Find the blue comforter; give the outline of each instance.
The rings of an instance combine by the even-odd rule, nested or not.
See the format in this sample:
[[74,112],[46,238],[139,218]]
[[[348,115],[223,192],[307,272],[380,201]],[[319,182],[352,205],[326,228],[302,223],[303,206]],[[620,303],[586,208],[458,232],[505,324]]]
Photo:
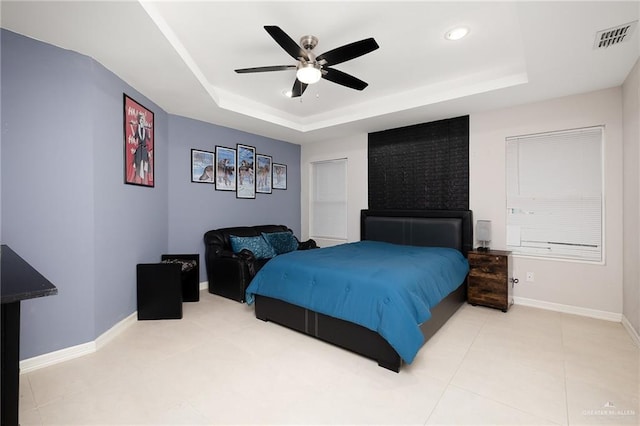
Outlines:
[[388,341],[405,362],[411,363],[424,341],[419,325],[431,317],[430,309],[460,285],[468,272],[468,262],[458,250],[445,248],[405,246],[373,241],[362,241],[321,249],[293,252],[277,256],[269,261],[256,275],[247,289],[246,296],[247,303],[253,304],[255,294],[282,300],[323,314],[355,323],[377,332]]

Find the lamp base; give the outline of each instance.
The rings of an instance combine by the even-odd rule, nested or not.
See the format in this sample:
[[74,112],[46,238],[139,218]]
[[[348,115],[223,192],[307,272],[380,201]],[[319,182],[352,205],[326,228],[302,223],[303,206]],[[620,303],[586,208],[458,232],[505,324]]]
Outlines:
[[475,249],[478,251],[489,251],[490,249],[489,245],[489,241],[485,241],[481,240],[482,241],[477,241],[479,242],[479,246]]

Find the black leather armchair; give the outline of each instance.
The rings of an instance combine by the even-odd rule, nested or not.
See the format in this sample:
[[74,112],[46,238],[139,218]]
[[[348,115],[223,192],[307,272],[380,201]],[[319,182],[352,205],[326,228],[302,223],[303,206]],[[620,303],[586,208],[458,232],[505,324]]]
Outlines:
[[[269,259],[256,259],[252,252],[245,249],[238,253],[233,253],[229,236],[249,237],[259,236],[263,233],[284,232],[292,230],[283,225],[264,225],[260,226],[233,227],[207,231],[204,235],[205,253],[205,262],[208,280],[208,292],[241,302],[245,302],[245,291],[255,274],[267,263]],[[315,241],[311,240],[299,243],[298,250],[317,248]]]

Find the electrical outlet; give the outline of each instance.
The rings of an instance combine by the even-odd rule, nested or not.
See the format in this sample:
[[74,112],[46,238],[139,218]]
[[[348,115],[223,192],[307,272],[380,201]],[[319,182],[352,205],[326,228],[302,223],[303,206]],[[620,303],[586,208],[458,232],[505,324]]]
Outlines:
[[527,272],[526,275],[526,281],[530,282],[534,282],[534,273],[532,272]]

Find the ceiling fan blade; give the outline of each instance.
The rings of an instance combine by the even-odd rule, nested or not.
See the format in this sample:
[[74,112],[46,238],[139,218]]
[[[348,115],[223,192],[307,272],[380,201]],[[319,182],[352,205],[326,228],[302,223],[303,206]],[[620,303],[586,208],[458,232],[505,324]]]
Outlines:
[[368,83],[361,80],[348,74],[333,68],[324,68],[325,73],[323,72],[322,78],[341,85],[357,90],[362,90],[368,86]]
[[279,45],[292,57],[297,60],[301,58],[308,61],[309,59],[307,54],[305,50],[281,29],[277,26],[264,26],[264,28]]
[[302,82],[296,78],[292,89],[292,93],[291,97],[293,98],[295,97],[299,97],[303,94],[306,89],[308,85]]
[[280,66],[270,66],[258,67],[238,69],[235,70],[236,73],[252,73],[261,72],[280,71],[294,69],[297,67],[294,65],[282,65]]
[[327,65],[335,65],[358,57],[371,52],[379,48],[377,42],[372,38],[365,39],[336,48],[317,56],[317,61],[325,60]]

